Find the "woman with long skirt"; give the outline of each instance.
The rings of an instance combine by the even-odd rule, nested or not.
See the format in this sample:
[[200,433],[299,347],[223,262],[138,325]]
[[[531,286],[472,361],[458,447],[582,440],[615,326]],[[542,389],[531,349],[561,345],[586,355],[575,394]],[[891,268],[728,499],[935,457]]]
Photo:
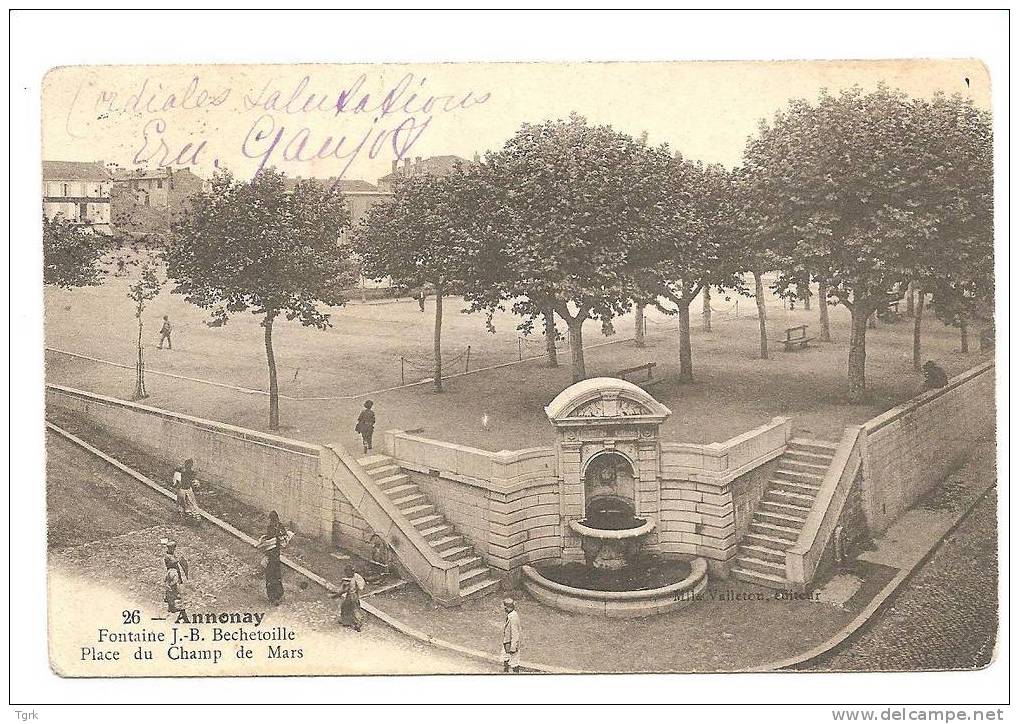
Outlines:
[[282,564],[280,558],[282,550],[290,541],[292,534],[284,528],[276,511],[270,511],[268,519],[267,531],[259,540],[257,547],[265,553],[265,582],[267,597],[270,604],[278,605],[283,601],[284,591],[282,577]]

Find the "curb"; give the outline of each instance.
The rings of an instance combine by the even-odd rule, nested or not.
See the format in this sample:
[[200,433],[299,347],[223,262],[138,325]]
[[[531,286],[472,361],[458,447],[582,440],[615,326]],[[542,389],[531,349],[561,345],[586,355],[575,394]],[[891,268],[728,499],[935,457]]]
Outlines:
[[[361,609],[392,629],[417,641],[492,664],[502,665],[501,658],[493,654],[463,646],[430,635],[408,625],[366,602],[361,602]],[[168,499],[176,500],[175,496],[149,478],[136,471],[78,437],[64,430],[50,421],[46,421],[46,427]],[[281,555],[281,563],[300,575],[310,580],[331,593],[340,593],[339,588],[314,572],[286,557]],[[258,540],[202,509],[202,517],[217,527],[244,542],[254,546]],[[522,661],[521,668],[538,673],[573,674],[594,673]]]
[[949,535],[953,533],[997,484],[997,480],[977,495],[974,499],[928,549],[925,553],[908,568],[902,570],[880,591],[866,608],[847,626],[826,642],[817,646],[798,656],[785,659],[763,667],[742,670],[738,673],[750,673],[773,672],[785,673],[802,671],[798,667],[818,661],[850,644],[868,622],[872,618],[889,604],[891,599],[904,584],[908,582],[942,545]]

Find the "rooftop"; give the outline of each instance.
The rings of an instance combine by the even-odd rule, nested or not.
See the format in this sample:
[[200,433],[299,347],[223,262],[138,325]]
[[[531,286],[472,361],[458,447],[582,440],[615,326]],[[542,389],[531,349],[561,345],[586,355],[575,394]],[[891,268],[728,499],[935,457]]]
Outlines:
[[88,162],[76,161],[51,161],[43,160],[43,179],[55,181],[108,181],[112,178],[110,173],[101,161]]

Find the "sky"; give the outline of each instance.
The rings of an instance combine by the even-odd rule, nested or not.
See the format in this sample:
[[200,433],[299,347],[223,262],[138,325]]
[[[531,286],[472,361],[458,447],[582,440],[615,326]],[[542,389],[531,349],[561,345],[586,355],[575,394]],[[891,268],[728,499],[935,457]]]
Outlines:
[[747,62],[429,64],[425,65],[67,66],[50,70],[43,85],[43,159],[114,162],[126,168],[162,166],[189,167],[206,178],[221,166],[244,178],[267,165],[293,176],[342,177],[373,182],[390,172],[393,159],[451,154],[466,158],[499,148],[522,123],[565,117],[575,111],[597,124],[607,124],[636,136],[646,131],[650,144],[666,143],[689,158],[735,166],[760,119],[770,118],[792,98],[816,98],[822,87],[833,91],[858,85],[868,90],[881,82],[919,97],[941,91],[969,96],[981,108],[990,108],[990,78],[979,60],[906,60],[898,61],[815,61]]

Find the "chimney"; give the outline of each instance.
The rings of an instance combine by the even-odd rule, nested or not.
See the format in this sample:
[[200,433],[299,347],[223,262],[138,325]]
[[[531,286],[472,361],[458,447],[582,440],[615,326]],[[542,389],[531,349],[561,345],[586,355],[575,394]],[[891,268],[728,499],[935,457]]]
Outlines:
[[398,171],[398,161],[397,159],[393,159],[391,163],[391,173],[395,175]]

